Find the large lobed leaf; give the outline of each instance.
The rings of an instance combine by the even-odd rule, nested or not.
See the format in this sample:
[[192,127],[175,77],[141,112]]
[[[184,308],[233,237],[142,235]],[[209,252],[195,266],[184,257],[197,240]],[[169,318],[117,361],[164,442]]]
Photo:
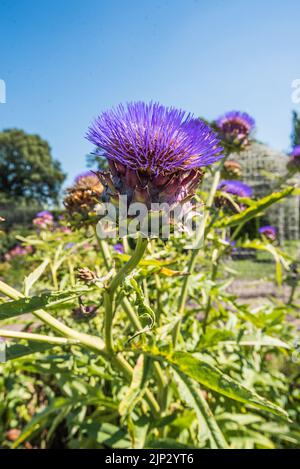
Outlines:
[[166,354],[161,352],[156,349],[150,349],[144,351],[157,359],[163,360],[173,367],[178,371],[183,373],[193,379],[197,382],[214,391],[232,399],[272,413],[281,417],[288,418],[286,411],[246,387],[222,372],[214,366],[196,357],[189,353],[179,351],[172,354]]
[[295,189],[294,187],[289,187],[280,192],[275,192],[259,200],[254,203],[249,207],[243,211],[237,214],[227,217],[225,217],[216,222],[215,225],[218,228],[233,227],[247,222],[255,217],[259,215],[272,205],[278,202],[284,198],[294,193]]
[[91,290],[84,287],[73,291],[45,293],[37,296],[22,298],[4,303],[0,304],[0,320],[8,319],[9,318],[19,316],[23,314],[30,313],[36,311],[40,309],[45,309],[56,306],[59,304],[67,302],[76,298],[82,294]]

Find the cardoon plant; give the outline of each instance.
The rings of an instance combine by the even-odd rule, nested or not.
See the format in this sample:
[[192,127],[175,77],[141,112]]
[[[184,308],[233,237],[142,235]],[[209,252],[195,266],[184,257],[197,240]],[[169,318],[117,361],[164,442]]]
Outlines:
[[270,225],[266,225],[259,228],[259,233],[266,238],[271,241],[275,241],[277,235],[277,231],[276,227]]
[[245,206],[237,200],[234,199],[239,198],[251,198],[253,194],[252,188],[248,185],[238,180],[224,180],[218,185],[217,189],[221,193],[215,197],[215,205],[218,207],[222,207],[225,209],[230,210],[234,209],[238,211],[244,210]]
[[[126,195],[128,207],[133,202],[143,203],[150,211],[153,203],[165,203],[173,207],[190,199],[193,195],[202,178],[203,172],[202,168],[215,162],[222,158],[222,148],[216,133],[204,122],[181,110],[165,107],[157,103],[146,104],[142,102],[120,105],[115,109],[102,113],[90,126],[87,137],[97,148],[96,153],[108,159],[110,171],[98,173],[100,179],[106,187],[105,197],[109,200],[118,202],[120,195]],[[105,326],[106,346],[109,351],[114,349],[111,326],[114,314],[114,296],[118,287],[140,262],[147,247],[147,240],[139,236],[136,244],[136,248],[132,257],[111,281],[104,298],[106,310],[106,322]],[[102,252],[105,257],[108,267],[107,251],[104,247],[104,243],[100,241]]]
[[236,161],[232,160],[228,160],[224,162],[224,164],[222,172],[222,177],[225,179],[239,179],[242,175],[242,170],[241,165]]
[[234,180],[224,180],[219,184],[218,189],[219,190],[226,193],[240,197],[252,197],[253,193],[253,192],[252,188],[248,185],[240,181]]
[[248,145],[250,136],[253,131],[255,126],[255,122],[253,118],[245,112],[235,111],[231,111],[219,117],[215,122],[215,124],[221,136],[225,143],[240,148],[244,147]]
[[[260,349],[269,343],[272,349],[276,346],[275,338],[262,336],[274,323],[272,314],[252,314],[244,304],[241,308],[227,290],[229,269],[222,276],[228,254],[228,245],[233,243],[245,222],[262,214],[266,208],[291,192],[269,196],[261,201],[252,201],[248,211],[232,215],[217,211],[214,206],[215,195],[228,197],[238,204],[248,202],[240,199],[252,196],[252,188],[238,181],[226,180],[219,184],[223,160],[211,171],[207,171],[209,191],[201,191],[204,209],[196,244],[187,252],[190,239],[186,234],[179,240],[172,236],[168,243],[148,241],[140,236],[136,239],[112,240],[110,244],[100,237],[95,244],[85,236],[92,236],[91,230],[81,230],[66,239],[60,231],[48,233],[56,240],[53,245],[41,236],[31,239],[35,248],[35,263],[47,252],[47,256],[25,279],[22,292],[0,280],[0,294],[12,301],[0,301],[0,320],[30,312],[38,321],[38,333],[0,329],[0,336],[27,341],[41,342],[41,348],[21,347],[9,351],[10,355],[39,351],[39,357],[21,359],[21,368],[32,373],[36,366],[40,381],[44,368],[49,374],[49,398],[45,392],[47,403],[41,402],[41,415],[36,418],[31,415],[24,432],[11,446],[18,447],[40,431],[48,442],[57,427],[66,433],[65,442],[85,447],[128,448],[195,447],[226,448],[236,440],[228,414],[235,413],[244,418],[248,405],[258,409],[259,424],[265,421],[266,411],[285,418],[287,413],[277,405],[279,398],[273,390],[274,381],[266,374],[271,391],[261,388],[261,383],[244,386],[245,376],[257,375],[260,356],[244,345],[252,343]],[[102,114],[89,129],[88,137],[97,147],[97,152],[109,159],[110,173],[99,173],[105,187],[105,198],[117,201],[120,195],[128,195],[128,204],[138,201],[151,209],[152,202],[164,202],[178,207],[191,197],[202,177],[202,169],[221,158],[221,149],[218,137],[207,125],[182,111],[153,104],[134,103]],[[78,177],[66,203],[72,216],[88,220],[95,204],[102,199],[102,191],[93,189],[100,183],[94,173]],[[53,333],[45,335],[40,322]],[[256,434],[251,427],[250,440]],[[257,386],[265,397],[256,393]],[[275,403],[267,399],[275,395]],[[278,347],[286,345],[280,340]]]
[[33,250],[32,246],[23,246],[17,245],[12,248],[6,253],[5,252],[4,258],[6,261],[10,261],[12,259],[17,257],[26,256],[27,254],[31,254],[33,251]]
[[78,175],[75,179],[74,184],[66,190],[67,194],[64,200],[64,204],[71,221],[79,224],[89,219],[89,215],[97,204],[103,191],[103,187],[96,174],[91,171],[87,171]]
[[42,211],[38,212],[32,222],[37,228],[42,229],[46,229],[53,226],[54,220],[53,214],[47,210]]

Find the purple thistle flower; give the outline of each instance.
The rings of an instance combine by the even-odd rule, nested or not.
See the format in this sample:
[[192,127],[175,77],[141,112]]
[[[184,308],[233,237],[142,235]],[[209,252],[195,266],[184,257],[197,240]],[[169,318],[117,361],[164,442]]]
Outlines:
[[298,145],[294,147],[290,154],[292,157],[296,157],[296,158],[300,157],[300,145]]
[[46,210],[39,212],[36,214],[36,218],[45,218],[53,220],[53,218],[54,218],[52,213]]
[[33,252],[33,250],[32,246],[29,245],[25,246],[16,245],[16,246],[10,249],[4,256],[5,260],[8,261],[9,261],[14,258],[19,257],[25,256]]
[[83,181],[85,181],[88,177],[88,179],[90,178],[94,179],[97,178],[97,177],[94,172],[90,171],[85,171],[76,176],[76,178],[74,180],[74,184],[79,184]]
[[253,192],[252,188],[248,185],[240,181],[236,180],[224,180],[218,185],[218,190],[240,197],[252,197],[253,193]]
[[237,145],[242,145],[244,146],[248,144],[248,138],[254,129],[255,125],[255,120],[251,116],[244,112],[236,111],[230,111],[220,117],[215,121],[216,125],[225,141],[232,144]]
[[46,210],[44,211],[38,212],[32,222],[34,225],[42,229],[45,229],[53,225],[54,219],[53,214],[50,212]]
[[300,169],[300,145],[298,145],[294,147],[290,154],[290,158],[289,161],[287,165],[289,170],[299,171]]
[[181,110],[165,107],[157,103],[146,104],[142,102],[120,105],[115,109],[102,113],[90,127],[87,136],[90,141],[97,146],[97,153],[108,158],[111,173],[99,173],[100,178],[108,189],[107,193],[110,197],[116,194],[128,195],[129,202],[142,202],[150,206],[151,202],[166,202],[171,204],[183,201],[192,195],[202,177],[202,173],[200,169],[217,161],[221,158],[222,147],[216,133],[202,121]]
[[276,227],[268,225],[264,226],[259,228],[259,233],[267,238],[272,241],[273,241],[276,239],[277,231]]
[[132,169],[156,176],[174,172],[178,169],[186,170],[206,166],[215,162],[221,157],[222,148],[216,134],[204,122],[195,119],[184,111],[173,108],[168,108],[156,103],[145,104],[141,102],[127,104],[127,106],[120,105],[115,109],[105,112],[94,121],[88,130],[87,138],[98,147],[100,154],[110,160]]
[[115,251],[121,254],[125,253],[124,252],[124,248],[122,244],[120,243],[118,243],[114,245],[113,248]]

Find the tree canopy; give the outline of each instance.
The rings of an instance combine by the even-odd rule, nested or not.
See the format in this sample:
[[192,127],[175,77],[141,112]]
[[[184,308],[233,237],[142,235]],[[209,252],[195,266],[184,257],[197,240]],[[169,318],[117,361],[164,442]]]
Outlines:
[[7,200],[20,200],[30,203],[34,202],[41,203],[57,202],[62,184],[66,177],[62,170],[59,162],[52,157],[50,145],[38,135],[27,134],[22,130],[14,129],[10,129],[0,132],[0,193],[2,197]]
[[300,117],[296,111],[293,111],[292,120],[292,130],[291,141],[292,147],[294,147],[298,145],[300,145]]

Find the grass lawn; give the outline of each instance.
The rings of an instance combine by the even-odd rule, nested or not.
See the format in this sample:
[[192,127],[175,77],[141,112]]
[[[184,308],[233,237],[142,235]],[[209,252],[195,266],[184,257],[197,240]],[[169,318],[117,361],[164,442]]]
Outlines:
[[248,259],[244,260],[229,260],[225,265],[237,273],[237,279],[242,280],[258,280],[262,279],[267,280],[274,280],[275,270],[275,265],[273,261],[267,262],[261,262],[253,260]]

